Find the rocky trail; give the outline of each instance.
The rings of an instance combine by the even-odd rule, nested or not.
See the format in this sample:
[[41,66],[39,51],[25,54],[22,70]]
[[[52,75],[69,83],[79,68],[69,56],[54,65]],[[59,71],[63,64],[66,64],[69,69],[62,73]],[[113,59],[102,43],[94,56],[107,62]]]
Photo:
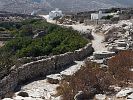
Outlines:
[[[105,38],[103,32],[104,34],[106,30],[106,35],[107,33],[109,34],[115,32],[116,32],[115,28],[119,30],[118,31],[118,37],[120,34],[121,38],[117,38],[117,41],[112,41],[115,42],[116,47],[125,47],[127,44],[128,43],[124,41],[126,40],[122,40],[120,39],[128,38],[130,42],[132,42],[132,38],[130,35],[131,39],[129,37],[130,34],[128,33],[132,33],[132,25],[131,21],[120,21],[120,23],[116,24],[106,25],[100,26],[100,32],[99,30],[96,34],[95,32],[97,29],[97,27],[93,26],[86,26],[82,24],[66,25],[64,25],[62,26],[71,27],[76,30],[85,33],[89,30],[92,30],[92,33],[91,33],[94,39],[92,41],[92,48],[93,46],[95,53],[94,51],[93,56],[89,57],[92,61],[96,61],[96,62],[101,64],[101,66],[101,67],[107,67],[106,64],[103,66],[102,65],[104,65],[103,61],[107,59],[103,59],[106,58],[114,56],[115,52],[110,50],[109,51],[110,44],[113,48],[114,42],[112,45],[110,42],[106,41],[106,42],[107,43],[103,42]],[[29,83],[22,86],[21,87],[20,91],[16,92],[13,98],[14,99],[6,98],[3,100],[60,100],[60,96],[57,96],[56,93],[57,93],[56,89],[59,85],[57,81],[58,80],[60,81],[63,76],[70,76],[72,75],[80,69],[84,64],[84,60],[80,61],[75,61],[75,63],[67,68],[55,74],[52,74],[40,79],[37,79]],[[125,88],[114,86],[114,90],[116,87],[117,94],[112,95],[114,96],[107,97],[106,94],[95,94],[97,95],[94,97],[100,98],[96,100],[102,100],[100,99],[103,98],[111,98],[106,100],[133,100],[133,88],[131,87]],[[29,97],[25,97],[17,96],[19,95],[17,94],[23,92],[28,93]],[[53,85],[52,80],[50,83],[49,79],[56,80],[54,84]],[[126,33],[122,35],[121,33],[123,32],[123,28],[125,31],[126,29]],[[48,20],[47,21],[51,23],[55,23],[54,21]],[[47,19],[49,17],[47,16],[41,16]],[[0,42],[0,46],[2,46],[2,44],[4,43]],[[129,99],[125,99],[125,97],[127,98],[131,98]],[[115,31],[112,32],[112,29],[113,30]],[[103,100],[105,100],[106,99],[102,99]],[[126,22],[126,27],[125,25]],[[119,32],[120,31],[122,31],[122,32]],[[111,30],[111,33],[110,31]],[[111,37],[112,39],[112,36]],[[118,99],[119,98],[121,99]]]
[[96,51],[107,51],[107,47],[106,49],[105,44],[104,42],[103,44],[104,38],[103,34],[99,34],[92,32],[92,34],[94,38],[94,40],[92,40],[92,45],[96,53]]
[[92,39],[92,45],[95,51],[95,52],[100,51],[107,51],[107,48],[105,47],[105,43],[103,43],[104,39],[104,35],[99,33],[97,33],[93,32],[95,31],[95,26],[85,26],[82,24],[78,24],[80,25],[71,25],[71,27],[72,27],[76,30],[83,32],[85,32],[89,29],[93,30],[92,31],[92,35],[94,39],[93,41]]
[[[55,96],[52,96],[56,94],[56,88],[60,85],[56,84],[51,84],[47,82],[47,79],[41,79],[43,80],[38,80],[30,83],[21,87],[21,90],[18,92],[23,91],[28,93],[30,97],[35,98],[38,100],[38,99],[41,100],[45,97],[46,100],[59,100],[59,97],[53,97]],[[95,50],[97,51],[106,50],[106,49],[103,43],[102,42],[104,38],[102,35],[98,34],[95,34],[93,31],[94,40],[92,41],[92,45],[94,49]],[[75,61],[75,64],[64,70],[59,73],[58,74],[63,75],[67,75],[65,76],[72,75],[77,71],[79,70],[82,65],[84,65],[84,61]],[[92,26],[86,26],[82,25],[78,24],[80,25],[74,25],[70,26],[72,27],[76,30],[85,32],[86,31],[88,30],[86,29],[94,29],[94,27]],[[57,74],[54,74],[55,75],[51,75],[48,77],[57,78]],[[14,98],[16,98],[15,96]],[[17,93],[16,94],[17,96]]]
[[[26,85],[22,86],[20,91],[15,94],[15,96],[12,98],[15,100],[22,100],[20,99],[26,100],[30,100],[28,99],[32,98],[32,100],[59,100],[60,97],[56,97],[55,94],[56,96],[56,88],[60,85],[58,84],[50,84],[47,80],[47,78],[45,78],[40,80],[34,81]],[[72,75],[77,71],[81,68],[80,67],[84,65],[84,61],[75,61],[75,64],[62,71],[59,73],[47,76],[47,77],[51,77],[56,79],[57,78],[61,78],[62,75],[67,75],[65,76]],[[94,33],[93,31],[92,34],[94,38],[93,42],[92,40],[92,45],[95,51],[105,51],[107,50],[104,43],[103,44],[104,37],[103,35]],[[87,31],[87,29],[91,29],[93,30],[96,28],[93,26],[85,26],[81,24],[76,24],[78,25],[70,25],[67,27],[72,27],[76,30],[83,32]],[[18,93],[23,91],[29,94],[29,97],[28,98],[24,98],[16,95],[18,94]]]

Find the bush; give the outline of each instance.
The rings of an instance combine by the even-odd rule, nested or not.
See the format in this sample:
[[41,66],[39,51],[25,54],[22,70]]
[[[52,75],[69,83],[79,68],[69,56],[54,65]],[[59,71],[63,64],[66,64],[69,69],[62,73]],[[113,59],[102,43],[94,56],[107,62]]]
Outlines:
[[117,80],[126,81],[131,80],[132,79],[133,81],[132,74],[133,76],[133,72],[130,71],[131,68],[133,68],[133,51],[123,51],[119,53],[117,53],[119,54],[109,60],[108,63],[109,68],[109,72],[113,75],[114,75],[114,76]]
[[108,72],[104,72],[100,67],[98,64],[91,62],[87,61],[85,66],[82,66],[81,69],[72,76],[68,77],[64,77],[66,78],[60,83],[60,87],[57,88],[58,94],[58,95],[62,95],[63,100],[73,100],[75,95],[80,91],[83,91],[83,100],[89,100],[93,98],[95,94],[103,93],[109,91],[110,91],[109,88],[110,85],[115,84],[116,81],[113,78]]
[[[52,54],[59,54],[71,51],[73,51],[80,48],[84,46],[88,43],[88,41],[80,36],[78,32],[73,30],[74,29],[69,28],[65,28],[55,25],[46,23],[47,27],[48,34],[39,38],[32,39],[33,34],[34,36],[33,30],[35,29],[31,26],[33,25],[25,25],[21,28],[18,30],[20,30],[18,34],[15,36],[17,36],[16,39],[14,39],[8,42],[7,43],[3,48],[5,51],[10,52],[18,57],[27,57],[34,56],[34,57],[38,56],[42,56]],[[33,27],[34,25],[38,26],[38,23],[43,25],[42,22],[39,22],[35,21]],[[45,24],[44,27],[46,28]]]
[[19,32],[18,36],[20,37],[29,36],[33,36],[34,34],[33,33],[32,26],[28,25],[26,25],[22,27]]
[[[0,64],[1,68],[9,67],[7,68],[10,69],[11,65],[15,65],[14,60],[11,58],[16,58],[15,60],[16,60],[15,62],[17,62],[17,58],[25,57],[33,57],[49,55],[65,53],[66,52],[73,51],[82,47],[86,45],[89,41],[80,36],[78,31],[75,31],[71,28],[66,28],[56,25],[48,23],[44,20],[40,19],[30,19],[19,22],[0,23],[1,27],[2,27],[1,30],[4,29],[10,32],[14,38],[6,43],[1,49],[0,47],[0,54],[2,55],[1,57],[9,58],[11,60],[5,59],[0,59]],[[42,30],[46,32],[46,34],[42,36],[35,38],[32,37],[37,34],[39,33],[41,29],[42,32]]]

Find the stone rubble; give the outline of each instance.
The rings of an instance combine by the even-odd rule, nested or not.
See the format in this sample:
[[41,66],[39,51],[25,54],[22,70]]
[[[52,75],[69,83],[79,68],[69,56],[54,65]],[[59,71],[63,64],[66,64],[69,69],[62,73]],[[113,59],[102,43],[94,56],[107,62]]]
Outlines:
[[108,51],[115,52],[126,50],[128,50],[133,49],[133,25],[132,20],[126,20],[122,21],[118,21],[120,22],[118,24],[108,25],[104,25],[99,28],[97,29],[99,29],[98,32],[100,32],[104,33],[105,37],[105,42],[107,43],[106,46],[108,49]]

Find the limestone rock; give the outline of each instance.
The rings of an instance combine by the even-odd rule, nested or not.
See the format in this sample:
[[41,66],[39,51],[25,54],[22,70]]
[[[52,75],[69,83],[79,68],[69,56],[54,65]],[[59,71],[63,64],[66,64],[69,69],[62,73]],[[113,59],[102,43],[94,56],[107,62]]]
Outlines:
[[117,96],[115,97],[119,98],[126,97],[128,94],[133,93],[133,88],[127,88],[123,89],[115,95]]
[[131,94],[127,97],[127,100],[133,100],[133,93]]
[[95,94],[95,99],[98,100],[106,100],[106,98],[107,98],[105,94],[97,94],[96,96]]
[[103,51],[101,52],[94,52],[93,54],[95,59],[101,59],[111,57],[115,55],[115,52]]
[[48,75],[46,78],[49,83],[54,84],[58,84],[61,79],[61,75],[59,74],[51,74],[53,75]]

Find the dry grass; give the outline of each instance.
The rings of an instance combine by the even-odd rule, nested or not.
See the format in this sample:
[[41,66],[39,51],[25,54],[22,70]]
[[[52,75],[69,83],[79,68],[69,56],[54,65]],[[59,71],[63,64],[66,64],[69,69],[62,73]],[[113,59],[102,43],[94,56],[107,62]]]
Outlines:
[[115,78],[120,81],[128,81],[126,82],[130,81],[128,80],[133,81],[133,72],[129,70],[132,68],[133,68],[133,51],[123,51],[119,53],[117,53],[119,54],[109,60],[108,63],[109,68],[109,72],[113,75],[114,75]]
[[108,72],[105,72],[101,69],[100,69],[98,64],[91,62],[86,62],[86,66],[82,66],[82,68],[76,73],[72,76],[71,77],[67,77],[63,80],[62,81],[60,85],[60,87],[58,87],[57,92],[58,90],[58,95],[62,95],[63,99],[64,100],[74,100],[74,96],[79,92],[77,91],[82,91],[84,92],[82,100],[86,100],[91,99],[93,98],[95,94],[100,93],[104,93],[106,91],[110,91],[108,87],[116,82]]
[[[133,68],[133,51],[124,51],[117,54],[117,55],[109,60],[107,64],[109,66],[106,72],[99,67],[99,64],[93,62],[87,61],[85,65],[86,66],[82,66],[81,69],[72,76],[70,77],[65,77],[65,79],[60,83],[60,87],[58,87],[57,92],[58,90],[58,95],[62,95],[63,100],[74,100],[74,96],[79,92],[77,91],[83,91],[83,96],[82,100],[89,100],[93,98],[95,94],[103,93],[107,94],[108,93],[114,94],[115,93],[113,89],[109,88],[110,85],[117,85],[122,87],[129,86],[129,81],[133,81],[133,72],[130,71],[131,68]],[[113,100],[117,100],[116,98]]]

